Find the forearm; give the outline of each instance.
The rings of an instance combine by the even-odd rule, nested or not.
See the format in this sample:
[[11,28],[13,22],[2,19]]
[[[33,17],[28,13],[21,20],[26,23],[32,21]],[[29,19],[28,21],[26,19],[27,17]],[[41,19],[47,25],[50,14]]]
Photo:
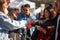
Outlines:
[[49,26],[54,25],[54,21],[55,23],[54,19],[50,19],[52,20],[48,20],[46,21],[41,23],[39,20],[35,25],[44,26]]

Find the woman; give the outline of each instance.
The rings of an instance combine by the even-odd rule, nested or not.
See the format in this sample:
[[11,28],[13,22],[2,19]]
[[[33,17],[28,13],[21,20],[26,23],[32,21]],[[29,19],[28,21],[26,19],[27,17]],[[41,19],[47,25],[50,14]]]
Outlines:
[[[53,26],[52,25],[50,26],[45,26],[37,27],[37,28],[40,32],[38,36],[37,40],[50,40],[51,35],[53,31]],[[44,22],[48,20],[53,18],[53,16],[49,9],[47,8],[45,8],[44,13],[44,19],[41,21]]]
[[[8,40],[8,31],[14,30],[20,28],[20,26],[22,27],[21,25],[22,25],[21,23],[21,21],[16,21],[9,18],[7,15],[8,14],[8,11],[7,8],[9,7],[10,3],[9,3],[10,0],[0,0],[0,40]],[[25,24],[23,24],[25,26]],[[25,22],[26,22],[26,21]],[[21,24],[21,25],[20,25]]]

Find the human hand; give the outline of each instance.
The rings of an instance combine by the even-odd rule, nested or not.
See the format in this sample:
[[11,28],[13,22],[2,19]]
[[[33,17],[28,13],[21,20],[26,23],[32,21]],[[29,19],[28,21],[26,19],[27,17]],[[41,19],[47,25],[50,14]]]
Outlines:
[[34,19],[28,18],[28,23],[31,24],[35,24],[36,23]]
[[37,30],[41,31],[45,34],[46,34],[46,30],[43,28],[39,26],[37,26]]

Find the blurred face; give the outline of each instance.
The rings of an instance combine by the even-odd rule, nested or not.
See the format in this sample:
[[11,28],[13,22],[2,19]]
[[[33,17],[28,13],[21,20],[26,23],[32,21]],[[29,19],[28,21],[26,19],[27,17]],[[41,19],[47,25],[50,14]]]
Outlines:
[[10,3],[6,1],[5,2],[3,5],[4,8],[8,8],[10,5]]
[[30,13],[30,8],[29,7],[25,7],[24,9],[24,13],[27,15],[31,14]]
[[46,9],[44,14],[45,18],[49,18],[49,14],[50,15],[48,11]]

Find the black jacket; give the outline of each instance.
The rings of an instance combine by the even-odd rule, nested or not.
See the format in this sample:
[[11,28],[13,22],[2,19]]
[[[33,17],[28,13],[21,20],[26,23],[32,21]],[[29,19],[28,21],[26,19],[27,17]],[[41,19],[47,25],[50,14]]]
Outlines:
[[[55,40],[55,35],[56,31],[57,23],[58,16],[60,16],[60,13],[58,13],[56,17],[52,19],[48,20],[45,22],[39,25],[42,26],[47,26],[54,25],[54,31],[52,35],[50,40]],[[58,36],[57,40],[60,40],[60,20],[59,22],[58,32]]]
[[[49,23],[47,24],[54,25],[54,30],[53,35],[52,35],[50,40],[55,40],[55,36],[57,24],[57,20],[60,15],[60,13],[58,13],[56,17],[54,19],[48,20],[46,24]],[[60,20],[59,22],[58,26],[59,24],[58,29],[58,35],[57,40],[60,40]]]

